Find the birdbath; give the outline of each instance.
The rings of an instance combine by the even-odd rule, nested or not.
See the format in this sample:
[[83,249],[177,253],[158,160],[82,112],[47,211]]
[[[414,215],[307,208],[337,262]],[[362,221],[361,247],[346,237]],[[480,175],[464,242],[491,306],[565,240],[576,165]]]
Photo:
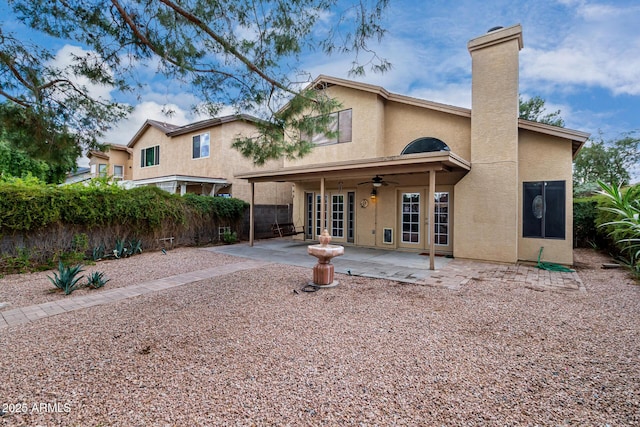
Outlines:
[[338,282],[334,280],[334,265],[330,263],[332,258],[344,254],[344,247],[342,246],[329,244],[331,237],[326,229],[325,229],[319,237],[320,244],[312,245],[308,246],[308,254],[312,255],[318,258],[318,262],[313,269],[313,285],[319,287],[330,287],[337,286]]

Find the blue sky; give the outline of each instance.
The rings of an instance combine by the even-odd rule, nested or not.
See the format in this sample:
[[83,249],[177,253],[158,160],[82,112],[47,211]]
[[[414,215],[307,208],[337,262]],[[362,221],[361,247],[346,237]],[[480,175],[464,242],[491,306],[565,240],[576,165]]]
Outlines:
[[[388,33],[380,44],[370,44],[374,49],[393,64],[392,70],[384,74],[369,74],[357,80],[382,86],[392,92],[463,107],[471,106],[471,60],[466,43],[495,26],[509,26],[520,23],[523,28],[524,48],[520,53],[520,92],[525,98],[538,95],[545,99],[549,111],[560,110],[567,127],[596,135],[601,131],[606,139],[615,138],[623,132],[640,130],[640,4],[635,0],[434,0],[419,2],[412,0],[391,0],[384,20]],[[103,96],[130,103],[136,107],[132,116],[107,135],[107,142],[126,144],[146,119],[159,119],[182,125],[201,118],[192,115],[189,108],[199,100],[183,86],[155,78],[152,68],[140,69],[141,76],[148,72],[148,84],[134,97],[123,98],[102,88],[95,88]],[[335,56],[326,57],[311,53],[303,56],[300,67],[315,76],[325,74],[346,78],[351,58]],[[69,51],[83,49],[75,42],[49,41],[59,52],[58,60],[63,63]],[[5,19],[3,26],[6,31],[25,31],[18,25]],[[162,110],[167,106],[176,112],[171,118],[164,117]]]

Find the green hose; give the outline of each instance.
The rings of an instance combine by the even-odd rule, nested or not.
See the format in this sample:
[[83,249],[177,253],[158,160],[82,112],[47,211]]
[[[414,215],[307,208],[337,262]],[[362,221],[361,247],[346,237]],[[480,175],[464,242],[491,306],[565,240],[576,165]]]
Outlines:
[[539,251],[538,257],[538,261],[536,267],[545,270],[559,272],[572,272],[576,271],[562,265],[548,262],[541,262],[542,253],[544,248],[542,246]]

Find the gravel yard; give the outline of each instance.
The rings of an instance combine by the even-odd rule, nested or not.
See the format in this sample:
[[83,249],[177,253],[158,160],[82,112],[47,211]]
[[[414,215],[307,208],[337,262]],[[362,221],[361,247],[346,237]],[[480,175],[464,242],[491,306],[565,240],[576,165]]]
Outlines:
[[[4,374],[0,386],[0,425],[55,426],[372,425],[458,425],[623,426],[640,425],[640,289],[623,270],[600,270],[606,258],[586,249],[575,252],[586,291],[539,291],[518,283],[471,281],[457,291],[339,274],[340,286],[311,293],[299,291],[310,279],[310,269],[272,264],[263,269],[247,270],[148,295],[51,317],[21,326],[0,329],[0,367]],[[241,260],[237,258],[190,247],[100,263],[87,269],[104,271],[111,279],[106,289]],[[66,297],[49,293],[48,272],[0,278],[0,301],[9,301],[13,308]]]

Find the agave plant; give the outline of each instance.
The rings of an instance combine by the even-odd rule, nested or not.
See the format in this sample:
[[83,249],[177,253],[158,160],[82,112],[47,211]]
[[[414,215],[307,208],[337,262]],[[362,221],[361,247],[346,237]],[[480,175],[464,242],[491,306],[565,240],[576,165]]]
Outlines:
[[117,239],[116,242],[115,248],[113,252],[115,258],[119,258],[126,257],[130,255],[128,252],[128,248],[127,248],[124,240]]
[[77,277],[83,270],[83,265],[79,264],[72,267],[70,266],[65,266],[60,259],[58,267],[58,272],[54,272],[54,277],[47,276],[49,279],[56,288],[62,290],[66,296],[75,290],[81,287],[78,283],[82,277]]
[[110,280],[105,277],[103,272],[96,271],[86,276],[87,278],[87,287],[93,289],[97,289],[102,287]]
[[140,253],[142,253],[142,241],[139,239],[133,239],[129,241],[129,243],[130,255],[134,255]]
[[97,261],[101,259],[105,256],[105,251],[104,244],[103,246],[102,244],[97,247],[93,248],[92,253],[92,257],[93,261]]

